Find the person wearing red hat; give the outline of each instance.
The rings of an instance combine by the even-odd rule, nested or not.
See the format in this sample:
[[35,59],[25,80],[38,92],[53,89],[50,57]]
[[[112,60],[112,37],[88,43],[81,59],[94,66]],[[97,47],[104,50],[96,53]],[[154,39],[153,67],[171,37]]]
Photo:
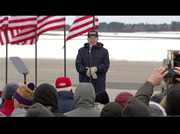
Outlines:
[[72,88],[72,83],[70,78],[68,77],[58,77],[55,81],[55,85],[58,95],[58,109],[60,113],[64,113],[72,110],[76,108],[76,105],[73,99],[73,95],[74,95]]
[[125,91],[124,92],[120,92],[115,98],[115,102],[117,102],[124,108],[127,102],[130,97],[134,97],[132,96],[134,95],[129,92]]

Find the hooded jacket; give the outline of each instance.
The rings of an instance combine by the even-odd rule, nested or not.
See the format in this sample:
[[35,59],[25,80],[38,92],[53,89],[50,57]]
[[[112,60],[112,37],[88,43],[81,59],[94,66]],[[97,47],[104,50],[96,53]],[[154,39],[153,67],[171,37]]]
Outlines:
[[77,108],[71,111],[64,113],[64,115],[71,117],[99,117],[100,115],[100,111],[96,110],[95,107],[95,92],[92,84],[90,83],[79,83],[79,84],[76,89],[75,89],[73,98],[77,106]]
[[30,106],[26,112],[25,117],[54,117],[54,114],[46,107],[40,103],[34,103],[34,104]]
[[37,102],[40,103],[46,107],[56,116],[65,117],[64,115],[58,112],[58,95],[56,90],[55,87],[50,84],[46,83],[43,83],[39,85],[34,92],[33,103],[33,104]]
[[[91,48],[91,56],[90,56],[89,49],[89,43],[85,43],[83,47],[78,50],[78,52],[75,63],[76,69],[79,74],[79,82],[89,82],[90,80],[90,78],[86,76],[87,67],[92,67],[96,66],[97,68],[97,73],[96,71],[97,77],[97,79],[92,79],[92,83],[94,87],[96,93],[106,89],[106,74],[108,70],[110,65],[109,54],[107,49],[103,47],[103,44],[99,42],[96,45]],[[91,57],[91,61],[90,63],[90,58]],[[91,65],[89,64],[91,63]]]

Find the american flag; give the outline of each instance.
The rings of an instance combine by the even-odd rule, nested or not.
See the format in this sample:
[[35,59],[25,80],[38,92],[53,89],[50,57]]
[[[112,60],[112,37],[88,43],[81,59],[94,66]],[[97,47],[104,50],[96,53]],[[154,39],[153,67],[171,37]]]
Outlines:
[[0,44],[3,45],[9,43],[10,43],[10,41],[14,36],[18,34],[18,31],[21,31],[16,29],[10,30],[8,30],[9,16],[0,16]]
[[[11,16],[8,22],[8,36],[11,37],[8,43],[13,44],[34,44],[36,40],[36,37],[38,40],[39,35],[40,35],[50,30],[54,30],[60,28],[64,28],[65,26],[65,16]],[[5,39],[5,34],[3,33],[1,33],[2,38]],[[1,44],[5,42],[1,41]],[[16,32],[16,33],[13,32],[17,31]],[[12,34],[14,35],[11,35]]]
[[75,20],[74,20],[73,24],[72,24],[68,34],[66,40],[69,40],[85,33],[94,29],[98,29],[99,28],[99,24],[97,16],[76,16]]
[[[6,18],[6,25],[3,26],[7,27],[3,29],[0,34],[0,41],[1,45],[7,44],[5,43],[11,44],[12,40],[17,38],[16,37],[21,33],[22,30],[23,32],[23,29],[35,27],[37,24],[37,20],[36,22],[37,17],[35,16],[9,16],[7,20]],[[26,42],[17,42],[17,44],[26,44]],[[6,38],[6,34],[7,32],[7,36]]]
[[19,44],[17,43],[21,42],[21,44],[34,44],[35,42],[35,38],[39,39],[38,38],[39,36],[44,33],[48,31],[57,29],[62,28],[66,27],[65,26],[65,16],[37,16],[37,23],[36,27],[32,28],[30,28],[22,29],[20,33],[14,38],[12,39],[11,44]]
[[0,31],[1,31],[7,27],[8,23],[8,16],[0,16]]

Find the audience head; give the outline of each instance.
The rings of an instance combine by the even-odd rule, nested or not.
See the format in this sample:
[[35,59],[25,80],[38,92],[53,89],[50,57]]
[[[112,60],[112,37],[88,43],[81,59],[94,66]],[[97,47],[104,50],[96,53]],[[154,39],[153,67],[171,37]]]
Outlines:
[[110,102],[106,104],[102,109],[100,115],[100,117],[122,117],[122,110],[123,108],[122,107],[119,103],[115,102]]
[[151,117],[151,112],[148,106],[147,106],[143,103],[137,99],[133,97],[132,97],[130,98],[129,98],[124,108],[123,107],[122,116],[125,117]]
[[13,95],[14,99],[15,99],[20,103],[24,105],[31,106],[32,104],[33,97],[34,91],[27,86],[27,85],[24,84],[22,85],[15,91]]
[[13,97],[14,92],[19,88],[19,85],[16,83],[7,83],[4,87],[2,93],[2,101],[7,100],[11,100]]
[[132,96],[134,95],[129,92],[125,91],[124,92],[120,92],[117,96],[116,95],[115,102],[117,102],[124,108],[127,102],[130,97],[134,97]]
[[149,102],[149,106],[151,113],[152,117],[163,117],[167,115],[164,108],[158,103],[153,101],[152,101]]
[[88,106],[87,105],[91,107],[94,107],[95,103],[95,91],[93,85],[91,83],[81,82],[83,83],[79,83],[76,88],[74,94],[73,98],[75,101],[78,107],[78,105],[84,106]]
[[180,83],[177,83],[173,85],[168,89],[166,97],[167,101],[166,99],[166,109],[165,107],[167,115],[180,115]]
[[104,90],[102,91],[101,91],[97,93],[96,94],[95,98],[95,102],[98,102],[105,105],[105,104],[109,103],[109,97],[106,91]]
[[71,91],[72,90],[72,86],[71,79],[68,77],[58,77],[55,81],[55,86],[57,91],[66,90]]
[[40,103],[36,102],[38,103],[35,103],[29,107],[26,113],[25,117],[54,117],[54,114],[46,107]]
[[39,85],[34,92],[33,103],[33,104],[37,102],[40,103],[46,107],[47,107],[53,112],[58,112],[58,95],[56,90],[54,86],[48,83],[43,83]]

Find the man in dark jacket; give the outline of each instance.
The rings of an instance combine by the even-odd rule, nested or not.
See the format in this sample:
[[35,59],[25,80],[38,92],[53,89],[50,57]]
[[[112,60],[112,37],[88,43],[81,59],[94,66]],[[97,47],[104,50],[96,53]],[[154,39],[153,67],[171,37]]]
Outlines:
[[96,93],[101,91],[106,90],[106,74],[108,70],[110,65],[109,54],[108,50],[107,49],[102,46],[104,46],[102,43],[98,42],[99,38],[98,37],[98,32],[93,30],[88,32],[88,39],[87,37],[88,42],[84,44],[84,46],[78,50],[78,52],[75,63],[76,69],[79,74],[79,82],[90,82],[94,86],[95,92]]

